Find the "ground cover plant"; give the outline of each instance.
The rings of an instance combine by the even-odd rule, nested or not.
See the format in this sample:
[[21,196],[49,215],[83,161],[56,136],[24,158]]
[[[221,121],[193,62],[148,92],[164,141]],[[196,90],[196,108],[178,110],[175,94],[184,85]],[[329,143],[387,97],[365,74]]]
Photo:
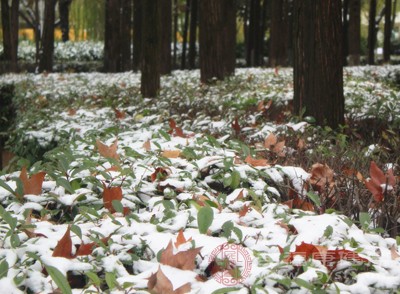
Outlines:
[[[100,292],[125,293],[288,293],[378,293],[395,292],[400,286],[400,264],[398,228],[399,212],[399,144],[400,111],[397,76],[398,66],[345,68],[346,126],[339,132],[315,126],[311,117],[296,117],[291,114],[292,71],[288,69],[241,69],[229,80],[210,86],[199,84],[199,71],[177,71],[162,79],[162,90],[158,99],[140,98],[140,75],[132,73],[112,74],[77,74],[7,75],[0,78],[0,88],[12,93],[16,118],[7,134],[7,148],[18,155],[0,175],[0,288],[9,293],[96,293]],[[215,255],[229,249],[243,258]]]

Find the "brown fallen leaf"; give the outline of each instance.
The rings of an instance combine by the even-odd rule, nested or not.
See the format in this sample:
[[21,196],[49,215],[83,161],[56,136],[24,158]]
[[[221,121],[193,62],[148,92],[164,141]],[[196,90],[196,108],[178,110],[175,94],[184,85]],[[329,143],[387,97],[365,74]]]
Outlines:
[[177,158],[181,155],[181,151],[179,150],[164,150],[163,152],[162,150],[161,156],[165,157],[166,158]]
[[148,283],[147,286],[151,293],[160,294],[182,294],[190,292],[191,288],[191,284],[187,283],[176,289],[173,289],[173,286],[171,282],[168,278],[163,272],[160,266],[158,270],[158,271],[150,276],[148,279]]
[[21,180],[23,184],[23,195],[21,195],[21,196],[29,194],[38,195],[40,195],[42,191],[42,186],[46,173],[44,172],[39,172],[35,174],[34,174],[30,177],[28,177],[26,167],[24,166],[21,170],[21,172],[19,177]]
[[188,239],[186,239],[183,233],[183,229],[179,230],[177,238],[175,243],[174,244],[177,249],[180,245],[181,245],[185,243],[189,242],[193,239],[191,237]]
[[99,140],[96,140],[96,145],[100,154],[101,155],[106,158],[110,158],[118,160],[119,159],[119,155],[117,154],[118,144],[118,140],[115,140],[113,144],[109,146],[106,145]]
[[239,217],[243,217],[244,216],[249,212],[250,208],[250,206],[246,204],[239,210]]
[[184,270],[194,270],[196,266],[195,261],[196,256],[198,255],[202,248],[202,247],[195,248],[184,251],[181,251],[176,254],[173,253],[173,244],[171,240],[167,247],[161,254],[160,263]]
[[71,259],[75,257],[72,253],[72,242],[70,234],[70,227],[69,225],[64,235],[58,242],[55,248],[54,248],[52,256],[55,257],[63,257],[69,259]]
[[112,201],[115,200],[121,201],[122,199],[122,190],[120,186],[108,187],[103,183],[103,201],[104,207],[110,211],[112,213],[116,212],[112,204]]
[[248,155],[245,160],[245,162],[255,167],[260,166],[269,166],[269,164],[267,160],[265,159],[255,159]]
[[390,249],[391,253],[391,258],[394,260],[398,259],[400,256],[398,252],[397,251],[397,246],[396,246],[393,244]]
[[150,140],[146,140],[148,141],[144,142],[143,147],[146,151],[151,151],[151,144]]

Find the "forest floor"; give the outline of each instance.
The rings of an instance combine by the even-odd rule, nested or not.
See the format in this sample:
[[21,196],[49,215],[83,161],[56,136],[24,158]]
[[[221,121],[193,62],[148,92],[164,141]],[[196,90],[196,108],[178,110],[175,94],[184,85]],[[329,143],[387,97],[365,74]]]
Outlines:
[[8,133],[8,149],[18,155],[0,175],[0,289],[6,293],[52,293],[59,289],[64,293],[229,293],[396,293],[400,287],[399,185],[400,139],[399,66],[345,68],[346,126],[339,132],[315,126],[311,117],[296,117],[291,114],[293,90],[291,69],[238,69],[234,77],[211,86],[200,84],[199,71],[179,71],[162,78],[162,89],[158,99],[143,99],[140,95],[140,75],[132,73],[112,74],[88,73],[75,74],[7,75],[0,77],[0,86],[9,84],[16,115],[14,128]]

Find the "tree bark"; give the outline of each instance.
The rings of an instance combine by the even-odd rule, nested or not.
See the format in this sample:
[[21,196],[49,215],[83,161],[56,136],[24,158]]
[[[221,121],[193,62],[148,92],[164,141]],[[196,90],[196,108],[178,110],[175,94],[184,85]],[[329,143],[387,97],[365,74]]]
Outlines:
[[73,0],[59,0],[59,9],[60,27],[62,35],[62,41],[65,42],[69,41],[69,8],[72,1]]
[[143,1],[143,13],[146,17],[143,18],[142,50],[141,73],[141,93],[143,97],[155,98],[158,94],[160,89],[160,60],[159,55],[161,27],[160,29],[161,20],[160,22],[161,13],[160,9],[162,0],[153,0],[151,1]]
[[368,64],[372,65],[375,64],[375,54],[374,54],[376,39],[376,25],[375,21],[376,15],[376,0],[370,0],[369,15],[368,37]]
[[261,23],[261,0],[250,0],[250,6],[249,13],[250,11],[249,20],[249,24],[247,28],[248,29],[247,34],[247,41],[246,60],[247,66],[261,66],[261,55],[260,40],[262,26]]
[[188,34],[189,24],[190,6],[190,0],[186,0],[185,15],[183,31],[182,36],[183,34],[182,47],[181,64],[181,68],[182,70],[186,68],[186,55]]
[[356,66],[360,64],[361,46],[361,0],[349,0],[349,15],[348,38],[348,64],[351,66]]
[[271,67],[282,66],[287,66],[288,62],[288,36],[289,32],[288,11],[288,4],[286,0],[271,0],[271,17],[270,32],[269,55],[269,64]]
[[349,5],[351,0],[343,0],[342,10],[343,16],[342,14],[343,26],[343,65],[347,65],[347,58],[349,51]]
[[304,110],[304,115],[314,117],[318,125],[326,125],[335,128],[344,123],[344,98],[343,94],[342,39],[341,0],[304,0],[302,1],[294,1],[294,107],[295,113],[302,115]]
[[390,62],[391,48],[391,31],[392,33],[391,17],[392,1],[390,0],[385,0],[385,14],[384,33],[384,37],[383,56],[383,60],[386,64]]
[[189,36],[190,34],[189,44],[188,61],[189,69],[195,69],[196,49],[197,25],[198,15],[198,0],[191,0],[191,4],[190,25],[190,31]]
[[232,5],[232,0],[221,0],[217,1],[209,0],[202,0],[200,3],[199,36],[200,42],[200,67],[201,81],[204,83],[212,83],[214,78],[218,80],[222,80],[226,77],[234,74],[235,66],[236,10],[235,5]]
[[18,33],[19,25],[18,16],[19,4],[19,0],[13,0],[10,7],[7,0],[1,0],[1,14],[2,18],[3,40],[4,60],[5,66],[4,71],[18,72]]
[[45,0],[44,19],[43,34],[41,40],[40,58],[39,65],[39,72],[51,72],[53,67],[54,47],[54,38],[55,16],[55,10],[56,0]]
[[119,25],[120,41],[121,46],[120,47],[120,62],[118,70],[121,71],[128,71],[132,69],[132,36],[131,32],[132,28],[132,0],[120,0],[120,6],[121,4],[120,13],[120,21]]
[[172,27],[172,0],[163,0],[160,2],[161,8],[161,16],[159,20],[160,22],[161,37],[160,52],[160,74],[165,75],[170,74],[172,69],[171,47]]
[[142,4],[143,0],[134,0],[134,12],[133,29],[134,33],[133,38],[133,43],[134,47],[133,54],[133,69],[134,71],[138,71],[140,69],[140,65],[142,48],[142,34],[143,26],[142,28],[143,14],[143,10]]

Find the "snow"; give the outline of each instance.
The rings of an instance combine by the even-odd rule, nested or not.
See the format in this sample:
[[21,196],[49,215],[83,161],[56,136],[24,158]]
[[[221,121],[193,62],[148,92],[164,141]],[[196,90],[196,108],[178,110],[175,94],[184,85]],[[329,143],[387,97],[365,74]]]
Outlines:
[[[2,219],[0,225],[0,261],[5,260],[13,267],[0,281],[0,289],[5,293],[23,293],[14,282],[14,277],[27,273],[23,285],[35,293],[53,291],[50,277],[42,273],[43,264],[54,266],[64,274],[72,271],[82,274],[89,271],[115,273],[119,284],[132,282],[136,291],[146,292],[148,278],[160,268],[176,289],[187,282],[191,283],[192,293],[208,293],[226,287],[211,277],[202,282],[196,279],[198,275],[202,275],[209,264],[212,251],[229,241],[243,246],[251,258],[252,266],[250,275],[243,283],[247,286],[257,285],[269,293],[284,293],[276,281],[289,277],[297,267],[303,267],[303,272],[296,277],[312,283],[318,282],[320,272],[330,273],[320,261],[305,261],[304,256],[298,255],[289,263],[282,260],[279,248],[288,248],[292,253],[302,242],[325,247],[330,250],[345,249],[353,251],[368,260],[369,272],[354,272],[350,274],[354,279],[347,284],[336,282],[327,286],[330,291],[335,292],[336,287],[343,293],[372,293],[400,288],[400,260],[392,257],[391,248],[400,249],[394,239],[363,231],[339,213],[323,214],[293,210],[280,203],[283,196],[277,186],[290,183],[300,196],[306,197],[304,183],[312,176],[301,167],[276,165],[254,167],[243,162],[245,150],[231,135],[232,114],[219,113],[212,117],[202,113],[190,121],[186,113],[171,114],[176,118],[183,118],[179,125],[191,137],[183,138],[168,134],[169,103],[179,98],[189,107],[217,108],[219,104],[256,97],[277,99],[278,103],[286,103],[293,94],[290,86],[286,86],[292,70],[280,68],[280,76],[274,77],[272,69],[238,69],[236,79],[253,79],[256,86],[240,96],[235,93],[226,93],[216,102],[220,89],[212,88],[199,99],[165,91],[157,102],[134,95],[126,89],[137,87],[140,75],[131,72],[111,75],[96,73],[87,74],[7,75],[0,77],[0,83],[28,81],[34,84],[26,93],[26,100],[41,94],[61,108],[38,121],[34,128],[26,121],[20,121],[20,129],[26,128],[25,136],[37,140],[38,145],[45,146],[53,139],[65,140],[68,151],[73,157],[68,164],[67,173],[71,180],[81,180],[80,186],[72,194],[59,185],[52,176],[46,175],[41,195],[24,195],[24,203],[19,203],[8,190],[0,187],[0,202],[18,222],[17,231],[21,244],[17,249],[13,247],[9,233],[10,225]],[[71,232],[73,247],[93,242],[93,238],[111,237],[105,247],[95,247],[92,255],[70,259],[51,256],[54,248],[65,233],[68,224],[73,224],[82,230],[82,240]],[[175,242],[180,229],[190,241],[180,246],[179,253],[191,248],[202,248],[195,260],[195,271],[182,270],[161,264],[158,257],[171,241]],[[390,95],[382,83],[366,83],[372,92],[368,93],[356,81],[346,83],[345,93],[362,98],[346,100],[346,106],[353,106],[351,114],[361,117],[370,115],[368,105],[375,103],[380,92]],[[241,128],[255,141],[261,141],[269,134],[290,131],[301,135],[310,125],[305,122],[292,122],[281,125],[269,122],[265,125]],[[123,196],[122,205],[130,208],[131,213],[125,217],[120,213],[111,214],[104,208],[101,196],[103,183],[122,186]],[[164,88],[173,85],[179,92],[183,86],[200,89],[198,71],[177,71],[162,80]],[[97,97],[103,97],[105,86],[126,84],[115,99],[119,109],[126,112],[126,118],[116,120],[113,107],[98,107]],[[99,156],[94,143],[97,139],[110,146],[117,138],[120,170],[108,171],[115,163]],[[198,227],[198,210],[205,205],[212,205],[214,216],[207,234],[200,234]],[[379,74],[383,75],[399,68],[346,68],[351,75]],[[28,237],[21,229],[29,209],[34,211],[32,222],[34,232],[45,236]],[[62,100],[71,97],[83,100],[75,115],[70,115]],[[157,167],[169,168],[170,173],[165,179],[152,181],[150,177]],[[161,156],[162,150],[180,150],[183,154],[186,148],[192,151],[189,156],[184,154],[175,159]],[[224,186],[223,180],[229,177],[234,170],[240,174],[240,185]],[[16,190],[18,173],[0,176],[11,189]],[[335,270],[351,270],[354,261],[340,260]],[[234,229],[230,235],[223,231],[223,225],[231,221]],[[306,293],[307,289],[297,286],[292,280],[292,292]],[[53,160],[58,164],[69,157],[61,152]],[[372,144],[365,155],[370,156],[378,146]],[[250,123],[257,123],[257,113],[248,117]],[[204,134],[209,133],[221,133],[214,140]],[[247,205],[250,209],[244,216],[238,213]],[[242,283],[236,293],[248,293]],[[60,212],[54,216],[47,214],[48,209]],[[129,106],[119,101],[129,96]],[[148,151],[142,146],[148,140],[151,147]],[[94,166],[87,165],[87,159],[91,159]],[[36,254],[39,260],[32,259],[31,254]],[[67,223],[58,223],[67,216]],[[389,93],[398,99],[399,93]],[[224,192],[218,191],[218,185],[223,187]]]

